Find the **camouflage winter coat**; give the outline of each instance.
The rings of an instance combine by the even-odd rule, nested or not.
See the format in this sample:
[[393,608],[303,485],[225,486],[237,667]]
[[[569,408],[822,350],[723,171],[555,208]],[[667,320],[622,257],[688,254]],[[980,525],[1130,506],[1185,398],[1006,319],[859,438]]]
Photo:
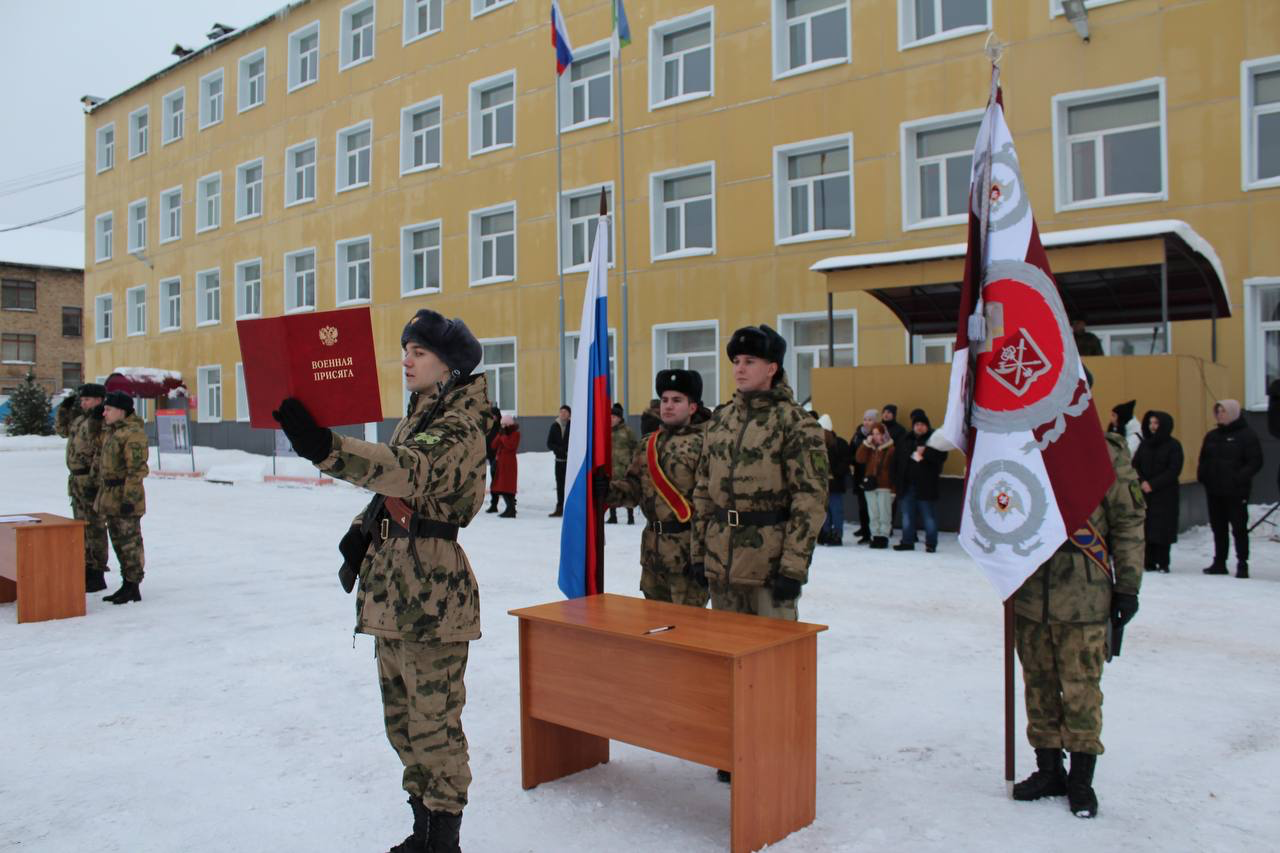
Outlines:
[[[485,377],[481,373],[450,392],[429,427],[415,433],[417,422],[434,404],[438,391],[411,395],[407,417],[401,421],[387,444],[371,443],[334,433],[334,450],[317,466],[327,474],[389,497],[402,498],[415,512],[426,519],[467,526],[485,503],[486,461],[485,437],[495,417],[489,405]],[[469,561],[459,543],[437,538],[390,538],[383,542],[377,534],[360,568],[356,631],[379,637],[433,643],[469,641],[480,637],[479,592]],[[411,552],[411,542],[416,543],[417,562]]]
[[[778,573],[805,583],[816,538],[825,520],[828,491],[828,461],[822,428],[793,399],[791,388],[784,382],[767,391],[735,394],[732,400],[719,408],[708,423],[694,494],[693,562],[705,564],[707,578],[742,586],[762,586]],[[716,510],[787,512],[787,521],[777,524],[732,526],[716,517]]]
[[[1110,615],[1112,581],[1069,540],[1015,592],[1015,610],[1018,615],[1039,622],[1070,623],[1104,623]],[[1117,478],[1090,519],[1108,542],[1115,573],[1114,591],[1137,594],[1141,583],[1145,541],[1144,537],[1145,503],[1137,476],[1131,465],[1124,435],[1108,432],[1106,439]]]
[[[640,444],[634,433],[624,421],[612,428],[612,474],[614,478],[622,477],[631,465],[634,458],[640,456]],[[636,506],[634,498],[624,498],[618,501],[610,500],[610,504],[615,506],[632,507]]]
[[97,493],[97,466],[103,442],[103,421],[100,413],[81,412],[71,421],[65,452],[66,465],[68,469],[68,493],[71,498],[91,504]]
[[101,515],[141,517],[146,511],[143,479],[149,474],[148,457],[148,441],[142,419],[132,413],[112,424],[102,424],[102,446],[97,468],[97,493],[93,509]]

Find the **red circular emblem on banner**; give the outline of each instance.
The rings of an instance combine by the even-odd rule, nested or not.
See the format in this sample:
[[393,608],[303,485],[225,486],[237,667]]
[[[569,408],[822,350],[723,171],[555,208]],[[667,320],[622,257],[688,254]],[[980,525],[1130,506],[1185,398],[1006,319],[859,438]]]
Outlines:
[[1012,412],[1029,407],[1043,400],[1053,392],[1061,374],[1065,359],[1065,344],[1060,323],[1053,309],[1035,287],[1013,278],[1003,278],[987,283],[983,289],[989,346],[978,354],[974,402],[992,412]]

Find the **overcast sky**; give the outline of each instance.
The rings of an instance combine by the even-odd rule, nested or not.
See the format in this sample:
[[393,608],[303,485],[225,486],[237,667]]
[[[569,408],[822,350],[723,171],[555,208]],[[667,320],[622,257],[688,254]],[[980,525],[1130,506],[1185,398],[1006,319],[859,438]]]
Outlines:
[[[84,167],[85,119],[79,99],[85,94],[111,97],[176,60],[170,53],[175,42],[196,48],[208,42],[205,35],[215,21],[237,28],[255,22],[288,4],[286,0],[149,0],[0,0],[0,151],[0,224],[24,223],[83,205],[84,175],[13,193],[17,181],[65,167]],[[85,229],[83,212],[41,226],[80,232]]]

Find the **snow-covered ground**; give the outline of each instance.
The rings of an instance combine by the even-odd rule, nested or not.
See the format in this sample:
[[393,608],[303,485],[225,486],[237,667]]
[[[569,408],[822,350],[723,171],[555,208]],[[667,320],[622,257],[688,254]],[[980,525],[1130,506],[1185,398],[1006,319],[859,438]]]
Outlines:
[[[0,605],[0,851],[380,851],[403,838],[409,823],[397,758],[385,740],[370,638],[352,636],[353,600],[338,587],[336,540],[366,496],[345,484],[316,488],[263,484],[270,459],[198,447],[197,465],[235,483],[151,478],[144,524],[148,567],[142,603],[117,608],[91,595],[85,618],[18,625],[13,604]],[[1060,798],[1026,805],[1009,801],[1002,775],[1001,609],[991,589],[949,536],[936,555],[819,548],[800,607],[802,618],[831,626],[819,639],[818,796],[816,822],[773,847],[778,851],[1139,850],[1236,851],[1280,848],[1280,645],[1280,549],[1266,524],[1254,536],[1253,580],[1203,576],[1210,548],[1207,529],[1191,531],[1174,549],[1173,575],[1149,575],[1123,650],[1104,675],[1106,753],[1098,763],[1099,820],[1077,821]],[[519,518],[483,514],[461,535],[482,588],[484,638],[471,646],[465,719],[475,780],[462,829],[467,851],[720,851],[728,845],[729,790],[707,768],[615,742],[609,764],[526,792],[520,789],[516,623],[508,609],[554,600],[559,526],[546,516],[555,498],[547,454],[521,455]],[[1,439],[0,513],[67,511],[60,439]],[[639,527],[608,527],[607,591],[637,595]],[[1034,764],[1019,719],[1018,775]]]

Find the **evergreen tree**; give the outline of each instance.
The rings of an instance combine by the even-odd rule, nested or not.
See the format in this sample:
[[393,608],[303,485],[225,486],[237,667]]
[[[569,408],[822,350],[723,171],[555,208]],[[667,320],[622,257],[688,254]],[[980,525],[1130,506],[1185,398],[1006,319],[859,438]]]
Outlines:
[[35,380],[33,372],[29,370],[22,383],[10,397],[10,413],[5,420],[9,435],[49,435],[52,431],[50,427],[50,405],[49,398]]

